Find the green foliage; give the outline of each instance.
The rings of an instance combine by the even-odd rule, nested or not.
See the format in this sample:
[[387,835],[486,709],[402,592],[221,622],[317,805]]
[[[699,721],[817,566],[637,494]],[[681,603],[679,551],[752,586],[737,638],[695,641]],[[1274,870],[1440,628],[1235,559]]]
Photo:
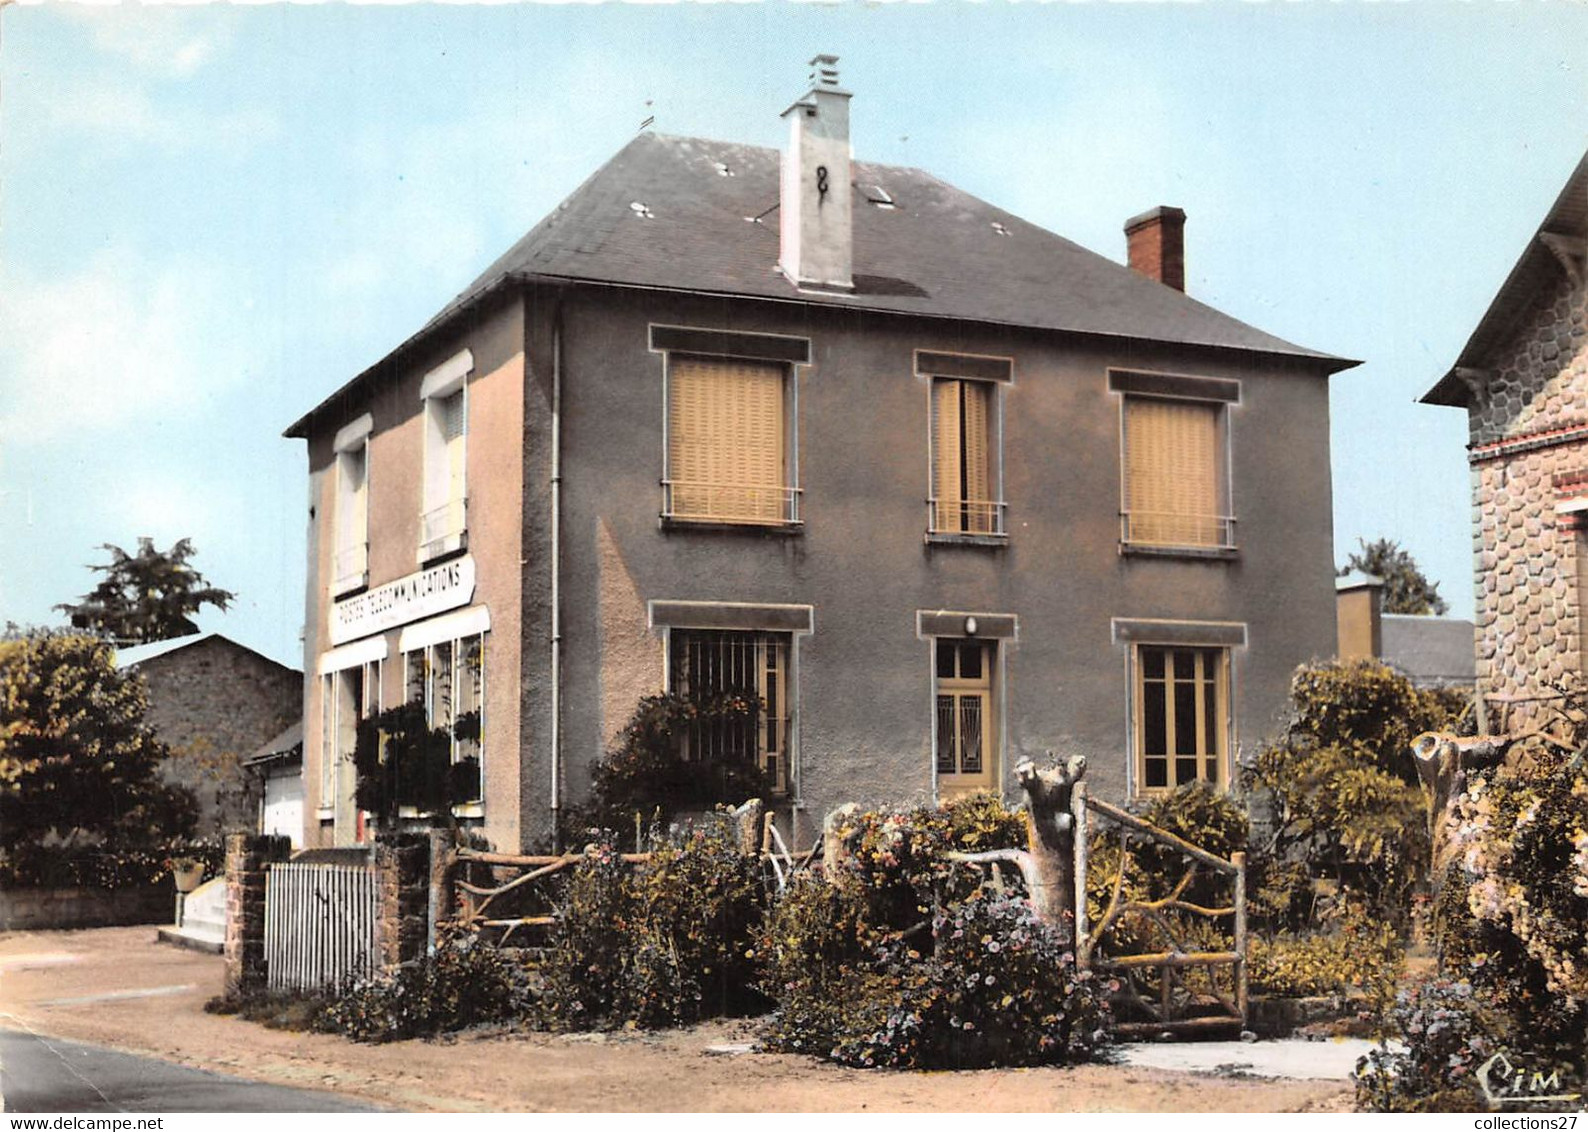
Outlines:
[[208,604],[225,611],[236,594],[210,585],[187,563],[196,551],[190,539],[181,539],[167,551],[156,551],[152,539],[140,537],[137,555],[129,555],[119,547],[106,543],[100,548],[110,553],[111,561],[105,565],[94,565],[89,568],[104,575],[99,584],[76,604],[60,604],[54,608],[68,614],[72,627],[101,636],[122,647],[198,633],[200,628],[189,617]]
[[1358,1061],[1356,1085],[1357,1109],[1388,1112],[1480,1112],[1488,1107],[1477,1082],[1477,1072],[1492,1055],[1505,1048],[1504,1023],[1469,983],[1438,978],[1401,992],[1390,1015],[1392,1032],[1404,1039],[1404,1046],[1383,1044]]
[[0,855],[0,888],[89,888],[112,889],[165,883],[174,856],[188,857],[204,864],[206,878],[221,875],[224,853],[217,842],[177,842],[168,846],[46,845],[35,843],[20,844]]
[[1437,584],[1429,581],[1409,553],[1393,540],[1379,539],[1370,544],[1359,538],[1360,551],[1350,553],[1346,566],[1339,571],[1341,577],[1355,571],[1378,577],[1384,582],[1383,611],[1391,614],[1442,615],[1448,613],[1448,603],[1437,593]]
[[1248,975],[1253,993],[1281,996],[1304,996],[1348,994],[1365,996],[1376,1011],[1390,1003],[1404,963],[1404,947],[1394,926],[1373,920],[1360,907],[1350,906],[1331,929],[1297,937],[1283,936],[1271,941],[1259,937],[1251,940]]
[[543,1024],[559,1030],[632,1025],[649,1028],[683,1024],[716,1015],[741,1013],[761,1003],[754,991],[753,945],[766,900],[758,859],[739,852],[736,827],[723,815],[692,828],[655,848],[647,864],[631,871],[610,845],[593,846],[575,869],[562,899],[551,945],[542,966],[543,988],[540,1009]]
[[1451,728],[1457,705],[1445,694],[1418,690],[1407,679],[1374,661],[1304,665],[1292,680],[1293,719],[1284,738],[1265,745],[1242,771],[1242,790],[1266,799],[1273,815],[1252,860],[1254,888],[1270,928],[1299,929],[1310,914],[1312,882],[1322,880],[1338,885],[1345,895],[1368,903],[1376,915],[1401,925],[1407,922],[1415,889],[1426,871],[1429,854],[1426,814],[1410,750],[1411,740],[1424,731]]
[[353,759],[356,775],[355,801],[359,808],[372,814],[380,825],[389,829],[397,827],[400,809],[411,807],[421,814],[441,817],[444,824],[453,824],[452,807],[480,798],[479,763],[474,757],[453,761],[453,741],[479,741],[480,713],[476,712],[461,714],[452,729],[430,727],[423,701],[414,700],[361,720],[357,729]]
[[1024,846],[1024,817],[983,794],[936,807],[856,814],[837,832],[850,852],[833,877],[798,876],[773,906],[757,946],[765,990],[779,1005],[764,1039],[771,1048],[808,1053],[860,1067],[964,1068],[1062,1063],[1086,1058],[1101,1038],[1106,1012],[1103,990],[1078,967],[1055,927],[1036,920],[1015,874],[1004,891],[982,885],[980,869],[946,860],[943,854]]
[[[161,782],[158,768],[169,752],[146,724],[147,697],[141,679],[117,671],[109,644],[81,635],[46,633],[0,645],[0,851],[9,860],[29,847],[87,842],[111,856],[138,849],[156,850],[171,840],[190,836],[196,819],[196,805],[190,792]],[[12,871],[32,868],[14,861]]]
[[753,727],[764,707],[755,694],[734,692],[685,694],[671,692],[643,698],[614,744],[592,771],[592,801],[587,810],[573,814],[571,820],[580,838],[590,829],[623,832],[634,829],[636,816],[664,828],[681,812],[739,805],[751,798],[770,796],[771,786],[762,770],[750,760],[728,757],[685,756],[684,739],[694,730],[708,731],[721,727]]
[[354,982],[323,1007],[315,1021],[315,1028],[341,1034],[360,1042],[382,1042],[433,1036],[483,1024],[508,1022],[524,1013],[528,995],[525,970],[504,951],[471,935],[443,943],[432,955],[398,969],[395,974]]
[[[814,892],[823,882],[813,881],[789,893],[796,908],[775,914],[767,945],[786,949],[773,966],[788,977],[779,987],[779,1007],[764,1036],[769,1048],[813,1054],[856,1067],[948,1069],[1061,1064],[1087,1059],[1106,1038],[1107,1010],[1103,989],[1077,964],[1054,927],[1038,920],[1025,898],[982,888],[944,909],[932,920],[932,942],[925,954],[904,937],[888,937],[855,960],[801,968],[789,962],[790,954],[804,949],[772,941],[801,922],[813,926],[812,941],[835,934],[840,945],[847,944],[849,910]],[[837,920],[820,923],[822,910],[837,911]]]

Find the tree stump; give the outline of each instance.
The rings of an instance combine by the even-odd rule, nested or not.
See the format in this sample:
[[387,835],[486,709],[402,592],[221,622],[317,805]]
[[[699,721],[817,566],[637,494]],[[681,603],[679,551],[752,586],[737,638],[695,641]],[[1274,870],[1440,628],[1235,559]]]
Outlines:
[[1038,916],[1056,926],[1069,942],[1074,943],[1074,912],[1076,904],[1075,842],[1075,822],[1071,807],[1073,789],[1083,776],[1086,768],[1085,756],[1075,755],[1062,764],[1040,771],[1030,759],[1023,759],[1015,768],[1015,777],[1026,793],[1029,866],[1025,871],[1033,908]]
[[1508,742],[1490,737],[1460,737],[1444,732],[1425,732],[1414,739],[1411,750],[1423,790],[1431,846],[1430,881],[1436,898],[1442,889],[1450,864],[1455,860],[1456,848],[1452,835],[1452,819],[1455,802],[1467,788],[1470,772],[1496,765],[1504,756]]

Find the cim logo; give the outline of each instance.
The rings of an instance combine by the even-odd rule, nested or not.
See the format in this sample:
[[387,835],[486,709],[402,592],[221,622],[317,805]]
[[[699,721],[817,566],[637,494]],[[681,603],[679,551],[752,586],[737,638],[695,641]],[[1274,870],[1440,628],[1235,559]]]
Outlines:
[[1558,1068],[1546,1074],[1539,1070],[1529,1071],[1518,1066],[1502,1051],[1489,1058],[1478,1070],[1476,1076],[1483,1093],[1492,1106],[1573,1101],[1581,1099],[1581,1094],[1576,1092],[1564,1092]]

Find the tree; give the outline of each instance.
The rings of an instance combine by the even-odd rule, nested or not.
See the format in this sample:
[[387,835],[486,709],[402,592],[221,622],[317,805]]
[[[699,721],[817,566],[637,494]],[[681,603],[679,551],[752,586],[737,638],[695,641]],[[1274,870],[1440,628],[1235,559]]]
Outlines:
[[180,539],[167,551],[156,550],[151,538],[140,537],[138,551],[135,556],[112,544],[101,545],[112,556],[109,564],[88,567],[105,575],[97,587],[77,604],[59,604],[55,608],[68,614],[72,627],[97,634],[122,647],[194,634],[200,631],[190,616],[207,604],[225,610],[236,594],[210,585],[187,561],[196,553],[190,539]]
[[1338,572],[1342,577],[1356,570],[1380,578],[1384,582],[1383,611],[1387,613],[1443,616],[1448,610],[1448,603],[1437,593],[1437,584],[1429,581],[1410,554],[1393,540],[1379,539],[1371,543],[1359,538],[1360,552],[1350,553],[1346,566]]
[[0,644],[0,852],[40,844],[50,837],[116,846],[148,846],[191,833],[197,810],[190,792],[160,782],[158,770],[168,751],[145,722],[147,698],[141,679],[117,671],[109,643],[82,635],[48,632]]

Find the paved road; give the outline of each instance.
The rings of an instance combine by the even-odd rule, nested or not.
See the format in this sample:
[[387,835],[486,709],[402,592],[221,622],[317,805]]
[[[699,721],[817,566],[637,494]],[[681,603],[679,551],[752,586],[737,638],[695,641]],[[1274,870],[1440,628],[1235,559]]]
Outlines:
[[328,1093],[274,1086],[179,1066],[163,1061],[16,1031],[0,1030],[0,1093],[6,1112],[337,1112],[378,1111],[371,1106]]

